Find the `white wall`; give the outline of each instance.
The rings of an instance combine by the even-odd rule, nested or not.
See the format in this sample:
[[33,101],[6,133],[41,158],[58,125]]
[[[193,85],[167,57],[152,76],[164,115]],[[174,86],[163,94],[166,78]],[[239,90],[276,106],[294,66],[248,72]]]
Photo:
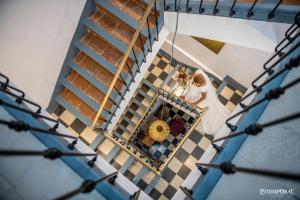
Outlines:
[[[197,67],[201,69],[205,69],[210,72],[217,76],[218,78],[223,79],[227,75],[231,76],[234,79],[246,87],[250,86],[251,81],[260,73],[262,72],[262,67],[265,61],[270,57],[271,53],[255,49],[248,48],[236,45],[230,44],[226,44],[218,54],[214,53],[191,37],[183,35],[177,34],[174,47],[175,47],[174,56],[178,61]],[[162,49],[171,54],[171,42],[174,34],[170,34],[167,39],[162,48]]]
[[[212,39],[250,48],[266,51],[273,52],[275,46],[278,42],[278,38],[282,38],[283,32],[287,29],[289,25],[287,24],[259,21],[252,21],[244,19],[236,19],[225,17],[219,17],[203,15],[193,14],[180,13],[179,16],[178,33],[185,35],[197,36],[205,38]],[[172,12],[165,12],[165,24],[170,32],[174,32],[175,28],[176,20],[176,13]]]
[[0,0],[0,71],[10,77],[12,81],[35,101],[42,105],[45,109],[48,106],[54,87],[74,33],[82,11],[85,4],[85,0],[45,0],[41,1],[35,0]]

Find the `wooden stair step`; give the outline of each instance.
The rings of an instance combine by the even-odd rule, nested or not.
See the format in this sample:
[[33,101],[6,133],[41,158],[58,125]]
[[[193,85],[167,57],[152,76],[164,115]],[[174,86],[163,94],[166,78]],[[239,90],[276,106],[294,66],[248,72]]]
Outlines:
[[[98,26],[103,28],[105,31],[109,32],[112,36],[120,41],[126,46],[129,44],[135,32],[135,29],[134,29],[112,14],[102,7],[98,5],[97,10],[97,11],[91,18]],[[140,43],[140,41],[139,41],[134,45],[134,49],[139,52],[142,50]],[[143,45],[146,42],[147,38],[143,35],[141,35],[142,37],[142,41]]]

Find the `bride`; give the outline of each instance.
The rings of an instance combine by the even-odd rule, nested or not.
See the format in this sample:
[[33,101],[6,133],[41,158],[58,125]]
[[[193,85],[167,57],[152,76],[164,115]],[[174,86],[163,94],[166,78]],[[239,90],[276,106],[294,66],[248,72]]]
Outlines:
[[219,128],[224,124],[226,119],[228,118],[230,113],[224,105],[220,103],[215,90],[208,76],[201,70],[197,70],[194,74],[192,78],[191,82],[183,93],[181,97],[190,103],[194,106],[203,108],[207,106],[208,110],[198,128],[203,132],[207,134],[214,135]]

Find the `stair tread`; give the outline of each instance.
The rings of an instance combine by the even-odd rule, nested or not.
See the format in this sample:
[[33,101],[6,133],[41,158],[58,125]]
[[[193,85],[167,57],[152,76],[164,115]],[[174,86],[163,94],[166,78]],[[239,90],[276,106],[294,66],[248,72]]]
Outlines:
[[147,109],[148,108],[139,101],[137,101],[134,97],[132,100],[132,102],[136,104],[144,110],[145,110]]
[[90,148],[94,150],[96,150],[97,146],[103,141],[104,137],[102,134],[97,134],[97,136],[90,145]]
[[127,111],[128,111],[134,115],[135,115],[139,120],[142,116],[132,109],[130,108],[128,108]]
[[152,97],[139,88],[137,90],[139,94],[140,94],[146,98],[151,102],[153,98],[154,97]]
[[132,181],[136,184],[138,183],[140,179],[144,176],[149,169],[147,167],[143,166],[138,173],[133,179]]
[[[98,111],[99,107],[99,103],[105,96],[105,94],[96,87],[93,85],[86,79],[78,74],[76,71],[72,70],[70,74],[66,78],[69,83],[75,87],[70,87],[75,90],[76,90],[76,88],[81,91],[77,92],[78,95],[80,92],[85,94],[86,95],[90,98],[90,102],[88,104],[96,111]],[[108,110],[109,110],[112,108],[113,104],[111,100],[109,100],[105,105],[105,109]],[[85,98],[81,96],[81,100],[83,98]]]
[[119,170],[120,173],[124,174],[125,172],[135,160],[133,156],[129,156],[127,160],[126,161]]
[[143,79],[143,83],[149,87],[153,90],[156,91],[157,89],[154,85],[147,80],[145,79]]
[[[83,37],[81,40],[81,42],[94,51],[99,55],[103,57],[106,61],[115,66],[119,66],[118,65],[121,61],[123,57],[123,52],[120,51],[120,50],[92,31],[88,31]],[[127,61],[129,65],[131,69],[132,68],[134,64],[133,60],[129,57]],[[126,74],[128,72],[128,68],[123,68],[123,70]]]
[[[106,69],[113,74],[115,74],[117,72],[117,68],[111,63],[105,59],[105,58],[98,54],[89,47],[85,45],[85,44],[80,41],[77,41],[75,44],[75,45],[78,49],[86,54],[100,65],[102,66]],[[122,77],[127,77],[123,70],[122,74],[124,76]]]
[[[139,2],[131,0],[127,1],[121,0],[112,0],[109,2],[120,10],[128,15],[137,21],[139,21],[143,16],[146,10],[148,5],[141,1]],[[154,10],[153,8],[151,12],[149,15],[149,22],[150,28],[153,28],[155,25],[155,17]],[[158,15],[157,17],[159,17]]]
[[159,176],[155,176],[154,180],[153,178],[152,180],[148,185],[144,191],[145,193],[149,194],[158,182],[159,181],[161,177]]
[[123,120],[124,120],[131,124],[132,126],[136,126],[137,124],[133,121],[129,119],[129,118],[124,115],[123,114],[123,118],[122,116]]
[[[87,125],[90,125],[96,114],[96,113],[90,106],[85,103],[79,98],[71,92],[68,89],[64,88],[58,97],[58,99],[57,100],[65,105],[68,104],[68,110],[70,110],[71,109],[73,114],[76,116]],[[97,122],[98,125],[102,125],[103,123],[103,119],[102,117],[98,119]]]
[[[127,46],[130,42],[136,30],[129,26],[120,19],[119,19],[107,11],[102,7],[98,5],[98,10],[90,19],[100,27],[111,34],[111,36],[115,38],[122,43],[122,44],[125,48],[126,51],[127,47]],[[138,42],[139,43],[135,43],[134,48],[136,51],[140,52],[142,49],[140,43]],[[146,39],[145,35],[141,35],[143,44],[145,43]]]
[[[115,16],[123,21],[135,30],[137,29],[139,25],[138,21],[133,18],[125,13],[124,12],[120,12],[120,10],[110,2],[109,1],[95,0],[95,1],[98,5],[96,6],[100,7],[98,6],[100,5]],[[147,27],[143,27],[141,32],[142,32],[143,35],[147,35],[148,33],[148,32],[146,28]]]
[[[74,61],[70,61],[69,63],[73,63],[75,64],[74,66],[78,66],[78,67],[83,69],[90,73],[96,80],[99,80],[97,82],[102,84],[106,86],[105,89],[107,90],[114,76],[113,73],[112,73],[104,67],[99,64],[83,52],[79,52],[74,59]],[[119,90],[121,90],[123,83],[119,78],[116,83],[116,88]],[[73,65],[69,64],[72,66],[73,68]]]
[[117,126],[123,130],[123,131],[129,133],[127,134],[131,134],[131,131],[121,124],[119,122]]
[[109,162],[116,156],[120,149],[120,146],[119,145],[115,145],[111,151],[107,156],[106,158],[107,162]]

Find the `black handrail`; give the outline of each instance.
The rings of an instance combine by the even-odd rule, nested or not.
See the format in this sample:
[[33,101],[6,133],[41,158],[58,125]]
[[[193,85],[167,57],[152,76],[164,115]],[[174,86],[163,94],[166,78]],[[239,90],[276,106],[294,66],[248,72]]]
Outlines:
[[18,110],[31,115],[36,118],[42,118],[49,121],[54,122],[55,124],[51,129],[50,127],[49,131],[54,131],[52,132],[57,131],[55,130],[59,127],[59,123],[58,121],[48,117],[31,111],[21,107],[16,106],[12,104],[8,103],[4,101],[0,98],[0,105],[3,105],[13,109]]
[[42,156],[45,158],[52,160],[59,158],[63,156],[81,156],[79,157],[86,156],[97,156],[97,154],[95,153],[89,153],[71,152],[64,152],[56,148],[49,148],[43,151],[35,150],[24,150],[6,149],[0,149],[0,156]]
[[57,200],[64,200],[69,199],[72,197],[81,193],[88,193],[94,190],[94,189],[97,185],[98,184],[107,180],[108,180],[112,185],[117,177],[118,173],[119,172],[114,172],[97,180],[86,180],[82,183],[80,187],[67,193],[57,198],[54,199]]
[[[116,87],[114,84],[114,89],[117,93],[120,97],[121,95],[121,99],[124,100],[126,99],[124,97]],[[108,112],[110,112],[109,110]]]
[[300,46],[300,42],[299,42],[289,50],[288,53],[285,54],[276,61],[275,63],[262,73],[256,78],[253,80],[251,84],[253,88],[254,88],[258,87],[255,84],[256,82],[275,67],[291,53],[295,50]]
[[[127,91],[129,91],[129,87],[126,82],[120,74],[120,77],[125,86]],[[130,69],[128,70],[130,71]],[[130,72],[130,73],[131,73],[132,72]]]
[[17,95],[6,90],[2,88],[0,88],[0,91],[5,93],[11,96],[16,97],[16,101],[19,105],[20,104],[24,101],[38,108],[36,112],[37,113],[39,113],[37,114],[41,113],[41,109],[42,109],[40,105],[36,104],[36,103],[24,98]]
[[275,6],[272,10],[268,15],[267,19],[269,19],[269,20],[273,18],[275,15],[276,14],[274,14],[279,6],[282,2],[282,0],[279,0]]
[[3,74],[1,73],[0,72],[0,76],[4,78],[5,79],[5,83],[2,85],[1,83],[1,88],[6,89],[6,87],[9,83],[9,78]]
[[206,11],[205,10],[202,6],[203,6],[203,0],[200,0],[199,5],[199,12],[200,14]]
[[[278,56],[283,56],[283,50],[287,47],[294,41],[295,41],[296,38],[299,37],[300,33],[298,33],[298,34],[291,38],[287,39],[288,38],[283,39],[280,43],[279,42],[276,48],[275,47],[275,54],[266,62],[265,63],[263,66],[264,70],[266,70],[270,67],[267,67],[267,66],[272,60]],[[276,49],[278,47],[282,45],[280,44],[282,44],[287,40],[288,40],[288,44],[287,42],[283,47],[282,46],[280,50]],[[269,75],[273,73],[273,71],[271,71],[270,70]]]
[[193,191],[192,190],[185,187],[180,186],[181,191],[190,199],[193,200],[192,193],[193,195]]
[[142,51],[143,56],[143,60],[142,60],[145,64],[146,62],[146,58],[145,51],[142,39],[140,32],[139,33],[139,39]]
[[258,0],[255,0],[252,5],[248,12],[246,17],[249,18],[253,16],[254,16],[254,14],[253,10]]
[[159,33],[158,26],[157,11],[157,6],[156,5],[157,1],[155,0],[154,4],[155,18],[156,33],[156,36],[155,40],[158,41],[159,39]]
[[134,194],[129,197],[130,200],[138,200],[141,192],[141,190],[138,190],[138,191],[134,193]]
[[245,105],[241,103],[255,92],[259,92],[263,89],[261,88],[268,83],[273,80],[277,77],[284,72],[288,70],[290,70],[299,66],[300,59],[300,55],[299,55],[295,58],[290,59],[289,63],[286,64],[284,68],[279,71],[271,77],[265,81],[260,85],[250,92],[244,96],[240,99],[239,104],[243,107],[245,107]]
[[19,93],[20,93],[20,97],[26,98],[25,97],[25,93],[21,90],[19,90],[19,89],[12,86],[8,84],[4,83],[0,81],[0,87],[4,89],[10,88],[11,89]]
[[[298,34],[291,38],[291,36],[298,28],[299,27],[295,27],[287,37],[286,37],[282,40],[276,45],[275,50],[276,55],[280,55],[279,56],[283,53],[283,51],[289,44],[292,44],[290,43],[300,35]],[[284,41],[288,41],[287,45],[286,43],[284,47],[279,50],[277,49],[284,43],[286,42]],[[265,66],[264,69],[266,69]]]
[[264,128],[265,128],[282,123],[288,122],[288,121],[296,119],[300,117],[300,112],[298,112],[284,117],[273,120],[272,121],[261,124],[251,124],[248,126],[243,130],[238,132],[234,132],[231,134],[230,135],[219,138],[213,140],[213,143],[223,140],[239,136],[244,134],[251,135],[257,135],[257,134],[262,132]]
[[186,9],[187,14],[188,13],[192,11],[192,9],[193,8],[189,7],[189,0],[187,0]]
[[147,16],[146,20],[147,24],[148,35],[149,45],[148,51],[151,52],[152,52],[152,46],[151,35],[151,31],[149,23],[149,19]]
[[[132,77],[131,79],[132,82],[136,82],[134,81],[134,75],[132,74],[131,68],[129,67],[128,61],[126,60],[126,66],[127,67],[130,75]],[[124,79],[123,79],[124,80]],[[124,82],[125,82],[125,81]]]
[[209,170],[205,167],[204,167],[198,163],[195,163],[196,166],[200,172],[204,175],[206,175],[208,171]]
[[164,0],[164,10],[167,10],[165,11],[169,10],[170,7],[166,4],[166,0]]
[[219,2],[219,0],[216,0],[215,5],[213,11],[213,15],[215,15],[219,12],[219,8],[218,10],[217,6]]
[[9,121],[0,119],[0,124],[2,124],[6,125],[10,128],[18,132],[23,131],[34,131],[38,133],[46,134],[55,136],[64,137],[68,138],[77,139],[77,137],[64,134],[54,131],[49,131],[49,130],[36,127],[34,127],[28,124],[23,121],[20,120],[20,121],[13,120]]
[[299,26],[300,24],[299,25],[300,17],[300,12],[299,12],[295,15],[294,20],[294,22],[287,30],[285,34],[285,35],[287,38],[290,33],[288,32],[293,29],[295,25],[296,26]]
[[247,106],[242,110],[228,118],[225,122],[227,126],[232,130],[230,131],[235,131],[237,127],[228,122],[235,118],[244,113],[249,111],[249,110],[266,101],[271,101],[269,100],[277,99],[282,95],[284,94],[286,90],[294,86],[300,82],[300,78],[297,78],[297,79],[289,83],[282,87],[279,87],[271,89],[265,96],[265,97],[255,102],[248,106]]
[[137,71],[138,69],[138,73],[140,73],[139,64],[139,62],[136,56],[136,54],[134,48],[130,49],[132,50],[133,55],[135,62],[135,63],[138,68]]
[[220,164],[204,163],[198,163],[198,165],[204,166],[206,167],[219,169],[225,173],[226,174],[232,174],[236,172],[241,172],[251,174],[261,175],[266,176],[280,178],[297,181],[300,181],[300,174],[291,174],[284,172],[273,171],[262,169],[255,169],[251,168],[241,167],[235,165],[230,162],[224,162]]
[[[289,27],[285,33],[285,37],[280,43],[279,42],[275,48],[275,52],[278,53],[275,55],[281,55],[283,50],[293,41],[300,35],[298,34],[292,38],[291,37],[292,34],[299,28],[300,24],[300,17],[297,16],[300,16],[300,12],[298,12],[294,19],[294,24]],[[288,42],[284,47],[279,50],[277,49],[287,40]],[[264,69],[267,69],[266,64],[264,65]],[[296,26],[294,29],[295,24]]]
[[230,18],[231,17],[236,14],[236,10],[235,12],[234,8],[236,4],[237,0],[234,0],[233,4],[232,4],[229,14]]

